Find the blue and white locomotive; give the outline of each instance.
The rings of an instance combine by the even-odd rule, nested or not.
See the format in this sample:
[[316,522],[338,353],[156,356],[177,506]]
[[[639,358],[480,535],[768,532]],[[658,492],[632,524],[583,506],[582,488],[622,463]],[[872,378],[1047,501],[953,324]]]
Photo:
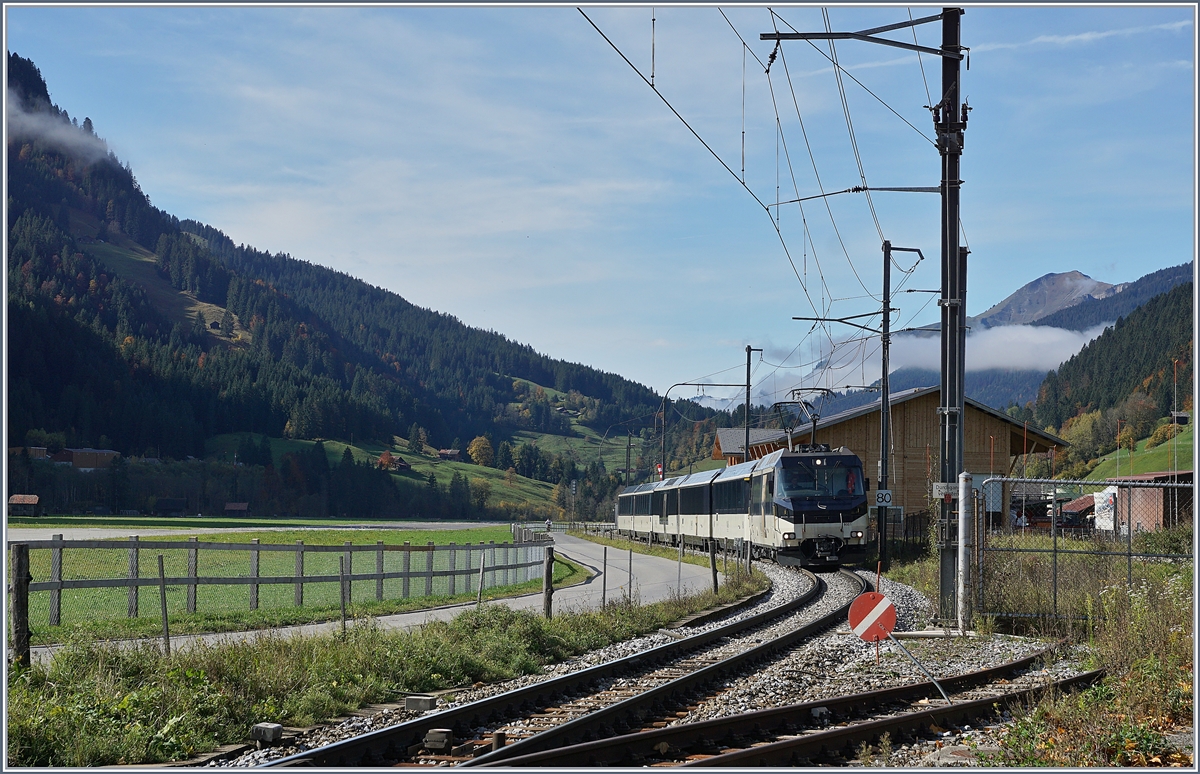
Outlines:
[[740,540],[748,543],[754,556],[773,560],[781,565],[832,566],[865,558],[868,538],[868,483],[863,477],[861,460],[846,447],[832,450],[827,445],[799,446],[796,451],[779,450],[756,460],[724,468],[628,487],[619,494],[615,511],[618,533],[648,541],[705,548],[711,541],[724,548]]

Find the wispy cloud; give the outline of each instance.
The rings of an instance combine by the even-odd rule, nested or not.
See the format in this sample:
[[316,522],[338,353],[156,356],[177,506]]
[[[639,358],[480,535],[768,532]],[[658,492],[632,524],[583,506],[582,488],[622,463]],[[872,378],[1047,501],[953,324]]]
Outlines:
[[[1001,369],[1049,371],[1057,368],[1104,331],[1105,324],[1080,332],[1045,326],[1000,326],[969,333],[966,343],[966,371]],[[895,368],[908,367],[935,369],[940,368],[940,338],[936,336],[924,337],[897,337],[893,344],[892,359]]]
[[973,53],[1009,49],[1016,49],[1034,46],[1068,46],[1092,43],[1114,37],[1126,37],[1161,31],[1177,32],[1192,26],[1191,20],[1180,20],[1173,22],[1155,25],[1141,26],[1099,31],[1090,31],[1067,35],[1040,35],[1024,42],[1007,42],[985,43],[970,47]]
[[11,89],[6,89],[7,128],[10,139],[37,139],[59,148],[79,158],[87,164],[91,164],[107,156],[108,148],[104,141],[65,121],[61,117],[42,112],[30,112],[25,110],[20,99]]

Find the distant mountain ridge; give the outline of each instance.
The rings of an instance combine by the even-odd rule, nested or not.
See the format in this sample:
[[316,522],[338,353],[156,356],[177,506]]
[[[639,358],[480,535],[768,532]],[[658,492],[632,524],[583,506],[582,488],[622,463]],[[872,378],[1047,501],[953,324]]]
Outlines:
[[1171,290],[1177,285],[1192,281],[1194,273],[1194,264],[1191,262],[1155,271],[1123,286],[1122,291],[1099,297],[1085,298],[1072,305],[1033,321],[1032,325],[1057,327],[1077,331],[1083,331],[1103,323],[1114,323],[1155,297]]
[[1007,325],[1029,324],[1087,300],[1103,299],[1122,292],[1128,284],[1114,285],[1096,280],[1078,271],[1061,273],[1049,273],[1025,285],[980,315],[969,319],[968,324],[973,326],[992,327]]

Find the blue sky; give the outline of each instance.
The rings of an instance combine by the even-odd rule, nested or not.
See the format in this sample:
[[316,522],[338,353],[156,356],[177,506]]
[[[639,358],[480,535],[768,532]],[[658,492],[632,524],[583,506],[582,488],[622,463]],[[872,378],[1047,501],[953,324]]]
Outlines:
[[[747,344],[767,350],[754,368],[757,390],[782,397],[854,329],[814,330],[792,316],[853,315],[877,309],[881,283],[880,234],[861,193],[779,208],[780,238],[764,210],[573,7],[467,8],[7,7],[6,45],[40,67],[55,102],[78,119],[88,116],[159,208],[218,227],[236,241],[336,268],[478,327],[495,330],[553,356],[593,365],[663,390],[682,381],[740,382]],[[963,162],[962,226],[971,249],[967,312],[976,315],[1043,273],[1076,270],[1112,284],[1192,259],[1195,233],[1195,6],[1127,7],[972,7],[963,16],[963,41],[972,51],[962,88],[972,107]],[[653,67],[656,88],[740,178],[745,124],[745,183],[764,203],[811,194],[860,184],[836,77],[827,59],[805,42],[786,42],[768,80],[762,70],[773,45],[757,38],[774,27],[823,30],[821,9],[737,6],[696,8],[659,7],[654,10]],[[844,91],[864,172],[871,186],[933,186],[940,182],[925,85],[937,100],[941,64],[896,48],[844,41],[835,47],[840,65],[914,126],[910,127],[847,77]],[[893,276],[902,289],[939,287],[937,196],[877,192],[872,201],[884,237],[927,256],[910,277]],[[652,70],[651,7],[589,7],[585,12],[648,78]],[[1033,341],[1011,337],[977,345],[967,363],[1052,366],[1084,343],[1080,337]],[[819,382],[833,387],[878,376],[878,342],[840,343],[832,356],[843,368]],[[856,30],[931,15],[940,8],[830,7],[833,30]],[[933,294],[898,295],[899,327],[937,321]],[[941,30],[934,24],[917,27],[918,42],[937,47]]]

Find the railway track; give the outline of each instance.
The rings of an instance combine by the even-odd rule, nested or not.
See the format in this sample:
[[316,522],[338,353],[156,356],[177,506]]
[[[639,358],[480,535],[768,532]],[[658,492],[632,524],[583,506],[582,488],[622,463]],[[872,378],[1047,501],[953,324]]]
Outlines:
[[[481,765],[539,752],[550,747],[575,744],[640,728],[643,720],[681,706],[704,687],[842,621],[850,602],[778,637],[755,636],[756,629],[811,605],[827,589],[824,581],[807,572],[812,584],[808,592],[789,602],[733,622],[630,656],[419,718],[261,765],[276,766]],[[853,585],[852,597],[870,585],[852,573],[842,571],[838,582]]]
[[937,734],[950,727],[973,723],[979,718],[993,715],[996,707],[1026,701],[1044,689],[1064,690],[1099,679],[1101,672],[1089,672],[1047,684],[1029,675],[1010,679],[1006,677],[1025,671],[1046,655],[1045,651],[996,667],[941,680],[953,703],[948,706],[931,681],[819,700],[711,720],[650,729],[533,754],[507,758],[502,765],[521,767],[652,766],[703,766],[736,767],[832,765],[854,758],[857,745],[873,743],[886,733],[893,741]]

